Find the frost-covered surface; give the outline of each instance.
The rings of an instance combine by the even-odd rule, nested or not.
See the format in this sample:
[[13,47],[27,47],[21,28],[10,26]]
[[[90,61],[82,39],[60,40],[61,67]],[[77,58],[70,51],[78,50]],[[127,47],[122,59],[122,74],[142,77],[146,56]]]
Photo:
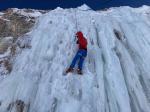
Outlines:
[[41,16],[43,14],[39,11],[37,10],[33,10],[32,8],[31,12],[27,12],[26,9],[21,9],[13,8],[13,12],[18,14],[21,15],[28,17],[36,17],[34,18]]
[[144,5],[140,8],[136,8],[136,10],[132,9],[136,12],[139,13],[146,14],[150,13],[150,7],[145,5]]
[[80,10],[91,10],[91,8],[85,4],[79,7],[77,8]]
[[0,17],[5,14],[1,12],[0,13]]
[[[121,7],[119,8],[112,8],[106,12],[84,11],[80,9],[68,9],[64,10],[59,8],[48,13],[40,17],[36,25],[31,33],[32,39],[31,44],[32,48],[24,50],[15,60],[11,74],[7,76],[0,81],[0,112],[23,112],[22,109],[26,112],[150,112],[150,57],[149,53],[150,49],[150,22],[149,15],[147,14],[142,15],[140,10],[127,7]],[[69,74],[67,77],[62,75],[64,71],[69,65],[77,50],[75,39],[74,35],[77,29],[82,31],[88,40],[88,55],[85,61],[84,72],[83,77],[75,74]]]
[[5,14],[1,12],[0,12],[0,19],[2,19],[2,16]]
[[31,39],[32,39],[30,35],[31,34],[27,34],[25,35],[24,35],[17,40],[16,44],[21,48],[30,48],[31,46]]

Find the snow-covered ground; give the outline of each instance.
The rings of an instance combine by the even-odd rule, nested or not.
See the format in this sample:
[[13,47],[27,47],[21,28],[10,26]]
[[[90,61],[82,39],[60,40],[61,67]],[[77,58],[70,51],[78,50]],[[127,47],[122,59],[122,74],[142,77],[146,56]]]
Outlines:
[[32,8],[31,12],[27,12],[27,9],[23,9],[13,8],[13,12],[18,14],[21,15],[28,17],[36,17],[34,18],[41,16],[42,14],[39,9],[39,11],[37,10],[33,10]]
[[[128,7],[112,8],[107,11],[94,12],[84,5],[82,11],[82,7],[74,9],[65,9],[58,8],[43,15],[39,19],[30,34],[32,38],[31,43],[32,49],[26,49],[20,54],[16,58],[13,65],[13,71],[0,81],[0,112],[150,112],[150,33],[149,35],[150,28],[150,15],[147,10],[144,10],[146,6],[143,8],[134,9]],[[76,74],[70,74],[66,76],[63,76],[63,72],[69,65],[77,50],[77,47],[74,36],[77,30],[81,30],[88,39],[88,55],[85,61],[83,70],[84,74],[82,77]]]

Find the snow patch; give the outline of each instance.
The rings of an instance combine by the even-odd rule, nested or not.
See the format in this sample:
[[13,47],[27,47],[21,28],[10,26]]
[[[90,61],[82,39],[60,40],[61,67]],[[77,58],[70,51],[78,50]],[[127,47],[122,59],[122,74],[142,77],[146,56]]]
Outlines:
[[59,7],[58,7],[54,10],[58,11],[65,10],[63,8]]
[[32,17],[36,18],[42,15],[42,13],[37,10],[32,9],[33,12],[28,12],[24,11],[28,9],[21,9],[13,8],[13,12],[27,17]]
[[87,10],[91,10],[91,9],[88,5],[84,4],[82,6],[78,7],[78,9],[86,11]]
[[5,14],[1,12],[0,11],[0,16],[3,16]]

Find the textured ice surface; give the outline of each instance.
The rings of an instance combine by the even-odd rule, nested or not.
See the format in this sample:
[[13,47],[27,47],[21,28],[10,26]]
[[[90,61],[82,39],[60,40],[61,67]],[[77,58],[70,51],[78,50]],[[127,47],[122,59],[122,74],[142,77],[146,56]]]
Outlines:
[[[112,8],[107,11],[96,12],[91,10],[86,11],[81,8],[77,9],[65,9],[65,10],[58,8],[48,13],[41,16],[40,17],[37,22],[31,33],[32,38],[31,43],[32,48],[24,51],[19,55],[17,57],[14,63],[13,70],[10,75],[7,76],[0,81],[0,112],[150,112],[150,34],[150,14],[144,12],[149,12],[144,8],[134,9],[127,7],[122,7],[118,8]],[[77,47],[74,36],[77,29],[82,31],[88,40],[88,55],[85,61],[83,70],[84,74],[82,77],[75,74],[70,74],[66,76],[62,75],[64,71],[69,65],[77,50]]]

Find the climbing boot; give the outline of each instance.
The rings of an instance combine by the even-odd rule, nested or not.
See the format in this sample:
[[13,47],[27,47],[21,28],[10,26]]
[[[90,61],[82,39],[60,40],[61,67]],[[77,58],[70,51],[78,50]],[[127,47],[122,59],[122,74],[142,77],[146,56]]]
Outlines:
[[66,71],[66,73],[73,72],[75,70],[72,68],[68,68]]
[[81,69],[77,69],[77,73],[80,75],[82,75],[83,74]]

